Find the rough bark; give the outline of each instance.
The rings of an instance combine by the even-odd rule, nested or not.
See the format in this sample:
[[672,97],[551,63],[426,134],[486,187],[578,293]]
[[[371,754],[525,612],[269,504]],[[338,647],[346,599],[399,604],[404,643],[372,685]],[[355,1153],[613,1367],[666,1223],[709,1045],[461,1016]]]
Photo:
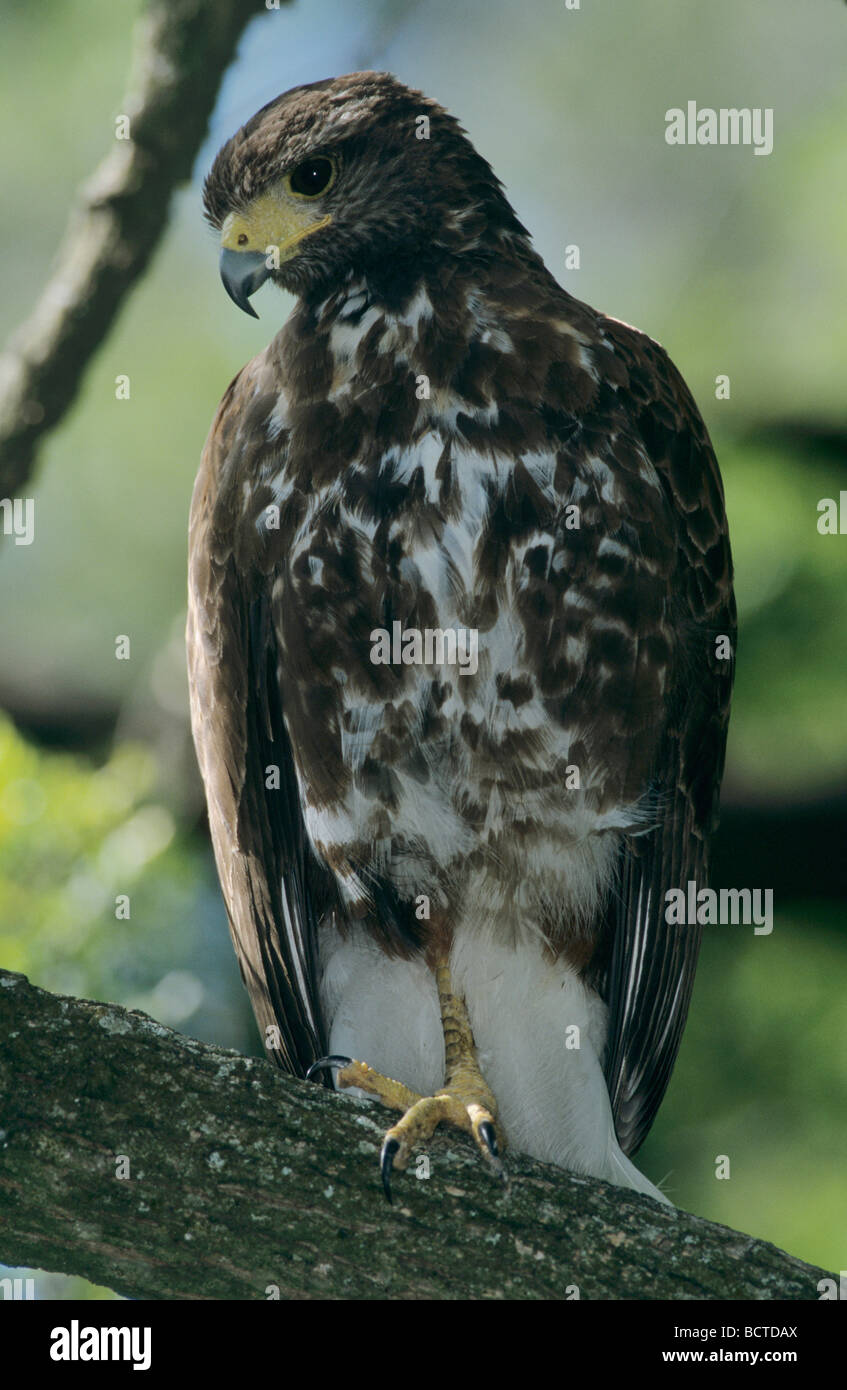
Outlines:
[[76,396],[87,365],[107,333],[131,287],[141,275],[165,227],[172,193],[188,176],[207,128],[222,77],[249,19],[266,9],[262,0],[149,0],[136,33],[129,86],[120,111],[130,118],[131,139],[114,139],[112,150],[81,191],[53,271],[30,318],[20,328],[0,360],[0,496],[13,496],[30,476],[39,439],[58,423]]
[[79,1274],[134,1298],[185,1299],[327,1299],[818,1299],[817,1281],[827,1275],[761,1241],[598,1182],[512,1155],[508,1189],[493,1180],[471,1144],[458,1134],[437,1135],[429,1152],[430,1177],[417,1177],[414,1166],[396,1178],[394,1206],[384,1202],[377,1171],[377,1154],[387,1119],[380,1107],[283,1076],[270,1063],[206,1045],[116,1006],[54,996],[32,986],[23,976],[0,972],[0,1262]]

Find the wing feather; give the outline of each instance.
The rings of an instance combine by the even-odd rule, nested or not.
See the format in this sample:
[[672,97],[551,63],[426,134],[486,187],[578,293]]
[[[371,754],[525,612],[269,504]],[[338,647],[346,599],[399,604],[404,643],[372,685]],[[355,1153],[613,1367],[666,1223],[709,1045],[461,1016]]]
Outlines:
[[[628,368],[640,433],[677,519],[678,567],[670,600],[681,645],[667,698],[667,718],[650,776],[657,817],[651,830],[624,840],[616,891],[609,909],[608,953],[601,988],[610,1010],[605,1070],[619,1141],[626,1154],[634,1154],[646,1136],[667,1087],[681,1041],[689,1005],[702,935],[701,926],[669,924],[666,919],[666,892],[695,880],[699,889],[708,885],[709,838],[716,825],[718,794],[723,768],[736,639],[731,559],[720,475],[706,428],[681,377],[658,345],[613,320],[608,331]],[[719,659],[714,641],[721,634],[730,638],[731,659]]]
[[[253,585],[236,560],[237,529],[232,524],[234,502],[227,492],[227,479],[243,477],[245,443],[236,426],[253,394],[253,363],[232,384],[222,402],[205,449],[192,504],[189,545],[189,608],[187,640],[193,735],[207,796],[211,836],[238,962],[268,1054],[283,1068],[300,1075],[327,1048],[317,986],[317,923],[329,900],[328,875],[317,863],[307,842],[293,760],[281,705],[275,637],[269,613],[269,584]],[[271,767],[279,769],[279,785],[268,785]]]

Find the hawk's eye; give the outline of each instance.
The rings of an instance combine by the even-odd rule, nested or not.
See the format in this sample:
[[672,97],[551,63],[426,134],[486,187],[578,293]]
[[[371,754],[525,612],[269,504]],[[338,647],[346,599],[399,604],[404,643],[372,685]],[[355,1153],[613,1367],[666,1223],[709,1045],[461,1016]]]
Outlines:
[[334,180],[335,174],[335,165],[333,160],[327,157],[319,156],[304,161],[293,170],[288,177],[289,188],[295,194],[306,197],[317,197],[326,191]]

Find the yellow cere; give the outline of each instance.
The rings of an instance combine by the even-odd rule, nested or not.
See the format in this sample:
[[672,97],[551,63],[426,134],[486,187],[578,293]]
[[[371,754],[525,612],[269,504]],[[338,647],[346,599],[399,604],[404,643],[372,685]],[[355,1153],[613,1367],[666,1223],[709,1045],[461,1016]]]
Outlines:
[[278,248],[280,263],[292,258],[299,242],[331,223],[331,214],[316,218],[314,207],[294,204],[283,196],[269,192],[256,198],[243,213],[229,213],[221,227],[221,249],[267,254],[270,248]]

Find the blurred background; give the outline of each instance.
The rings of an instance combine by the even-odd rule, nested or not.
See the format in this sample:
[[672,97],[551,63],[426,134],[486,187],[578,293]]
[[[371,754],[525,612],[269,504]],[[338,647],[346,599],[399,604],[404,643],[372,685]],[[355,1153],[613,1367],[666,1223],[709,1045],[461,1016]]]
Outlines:
[[[776,921],[769,937],[740,926],[708,927],[690,1018],[670,1090],[638,1163],[681,1207],[763,1238],[827,1269],[847,1268],[847,706],[847,535],[820,535],[817,504],[847,488],[847,139],[847,11],[838,0],[613,3],[493,0],[297,0],[252,22],[227,77],[191,184],[176,197],[167,237],[94,362],[75,408],[44,445],[35,484],[35,544],[0,544],[0,961],[54,992],[119,1001],[198,1037],[258,1054],[257,1039],[232,952],[204,824],[200,785],[189,740],[183,640],[187,513],[197,461],[218,400],[232,376],[279,328],[291,305],[268,285],[257,295],[258,323],[237,312],[218,283],[215,238],[203,225],[199,187],[216,149],[255,110],[290,86],[365,67],[385,68],[447,105],[494,167],[548,265],[569,291],[664,343],[690,385],[712,433],[723,472],[736,566],[740,627],[738,669],[713,886],[773,889]],[[58,0],[46,7],[4,0],[0,125],[7,136],[0,227],[0,311],[4,338],[31,309],[49,269],[76,189],[110,147],[126,81],[135,0]],[[698,105],[774,108],[774,152],[666,145],[665,109]],[[40,1276],[38,1297],[111,1296],[78,1280]],[[115,895],[130,894],[131,919],[115,920]],[[115,376],[130,376],[130,400],[115,399]],[[131,637],[131,660],[116,660],[115,638]],[[565,247],[580,246],[580,269],[566,269]],[[715,377],[730,377],[730,399],[716,399]],[[730,1157],[730,1178],[715,1177],[718,1155]]]

